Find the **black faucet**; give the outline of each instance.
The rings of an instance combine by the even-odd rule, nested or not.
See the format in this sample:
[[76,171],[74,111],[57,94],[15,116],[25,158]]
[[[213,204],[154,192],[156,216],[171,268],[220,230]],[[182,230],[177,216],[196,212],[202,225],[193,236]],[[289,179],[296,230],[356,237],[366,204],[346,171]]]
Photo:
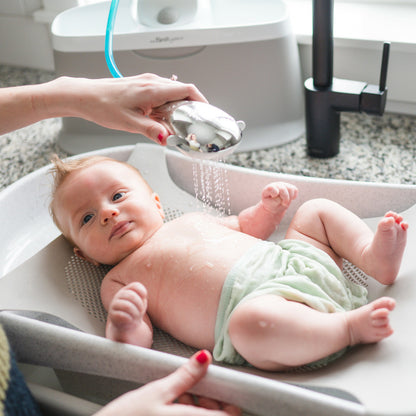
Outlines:
[[313,0],[313,77],[305,80],[305,101],[306,133],[308,152],[309,156],[324,158],[335,156],[339,152],[340,132],[340,111],[361,112],[382,115],[385,107],[387,93],[386,82],[390,43],[384,43],[379,86],[363,82],[333,78],[333,0]]

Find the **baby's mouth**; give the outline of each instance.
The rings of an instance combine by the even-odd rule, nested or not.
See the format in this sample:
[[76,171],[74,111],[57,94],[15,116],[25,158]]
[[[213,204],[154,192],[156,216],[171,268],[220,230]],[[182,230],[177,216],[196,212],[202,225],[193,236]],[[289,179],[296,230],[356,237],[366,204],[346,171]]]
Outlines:
[[113,226],[109,239],[110,240],[114,237],[120,236],[124,234],[128,231],[129,231],[130,225],[130,221],[121,221]]

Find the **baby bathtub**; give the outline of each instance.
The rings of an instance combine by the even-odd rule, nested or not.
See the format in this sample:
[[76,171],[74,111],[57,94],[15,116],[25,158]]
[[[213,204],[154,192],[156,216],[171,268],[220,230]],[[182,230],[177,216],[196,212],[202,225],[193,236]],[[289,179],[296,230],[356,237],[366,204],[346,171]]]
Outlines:
[[[391,317],[396,334],[379,344],[356,347],[330,366],[312,371],[291,373],[266,373],[255,369],[213,365],[205,379],[195,387],[194,392],[239,405],[249,414],[269,416],[273,414],[286,415],[414,415],[416,411],[413,390],[416,367],[416,327],[411,323],[416,311],[416,264],[413,254],[416,244],[416,207],[416,186],[405,186],[318,179],[251,170],[222,164],[228,178],[231,212],[236,213],[258,201],[263,186],[271,181],[282,180],[297,184],[300,194],[290,208],[278,232],[271,239],[279,239],[297,207],[304,201],[316,197],[330,198],[344,205],[366,220],[371,227],[375,226],[377,219],[390,209],[403,213],[410,224],[408,244],[399,278],[393,286],[387,288],[368,280],[370,298],[388,295],[397,299],[397,306]],[[159,334],[152,350],[112,342],[103,338],[103,320],[87,306],[67,280],[56,285],[57,277],[73,259],[69,248],[51,221],[48,210],[51,179],[46,167],[27,176],[0,193],[0,204],[3,214],[0,264],[0,321],[4,326],[20,361],[56,369],[63,391],[101,403],[125,390],[166,375],[182,364],[194,350],[163,334]],[[182,154],[149,144],[105,149],[89,153],[105,155],[121,160],[128,160],[138,168],[160,195],[164,208],[173,214],[203,208],[194,198],[193,162]]]

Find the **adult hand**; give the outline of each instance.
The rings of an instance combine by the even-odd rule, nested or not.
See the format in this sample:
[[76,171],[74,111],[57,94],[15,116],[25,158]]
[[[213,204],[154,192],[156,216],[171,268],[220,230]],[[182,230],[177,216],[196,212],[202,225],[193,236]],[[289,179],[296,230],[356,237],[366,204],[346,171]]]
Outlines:
[[193,84],[186,84],[178,81],[174,78],[170,79],[151,74],[142,74],[135,76],[115,79],[111,78],[105,79],[97,79],[61,78],[55,81],[62,84],[61,91],[71,91],[75,100],[69,112],[75,111],[76,116],[84,118],[111,129],[123,130],[128,132],[142,134],[159,144],[166,145],[166,139],[169,134],[165,126],[149,117],[153,109],[171,101],[184,100],[193,100],[207,102],[205,98]]
[[234,416],[241,415],[241,411],[234,406],[223,404],[207,398],[198,398],[198,403],[196,404],[193,397],[185,392],[199,382],[206,373],[209,365],[212,360],[211,355],[207,351],[203,350],[195,354],[183,365],[173,373],[166,377],[148,384],[136,390],[127,393],[113,401],[98,412],[95,416],[112,416],[116,415],[131,416]]

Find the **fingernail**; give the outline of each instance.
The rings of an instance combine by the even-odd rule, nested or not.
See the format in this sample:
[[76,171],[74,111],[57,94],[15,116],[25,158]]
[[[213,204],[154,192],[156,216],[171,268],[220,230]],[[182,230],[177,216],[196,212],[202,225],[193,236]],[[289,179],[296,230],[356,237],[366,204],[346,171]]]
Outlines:
[[159,133],[158,138],[159,142],[162,143],[164,137],[162,133]]
[[202,350],[195,357],[197,361],[201,364],[203,364],[207,362],[208,360],[208,356],[206,352],[207,351]]

